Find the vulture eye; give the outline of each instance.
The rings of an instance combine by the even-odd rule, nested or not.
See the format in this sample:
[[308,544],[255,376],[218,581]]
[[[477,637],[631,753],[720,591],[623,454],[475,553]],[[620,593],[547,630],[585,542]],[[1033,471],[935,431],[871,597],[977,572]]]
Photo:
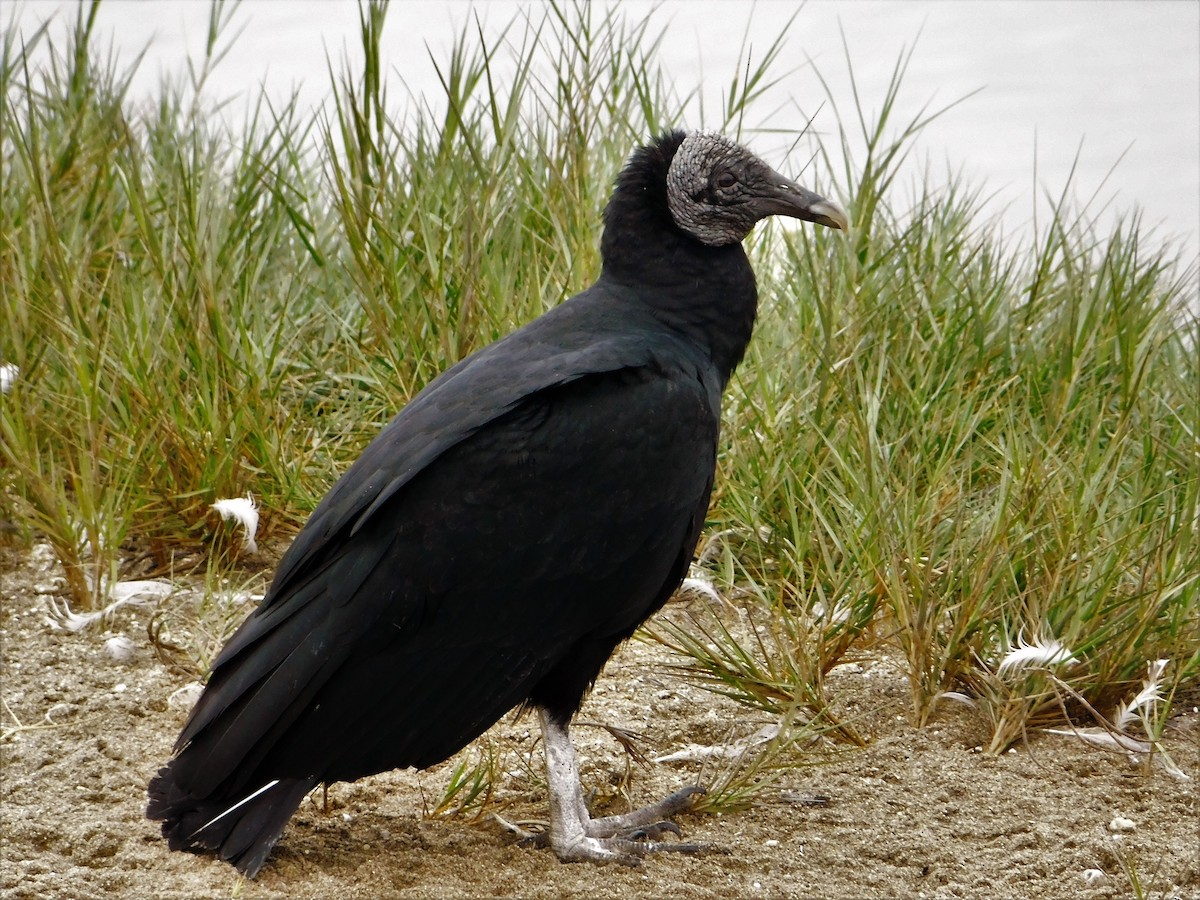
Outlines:
[[730,188],[737,183],[737,178],[732,172],[726,171],[719,175],[716,181],[716,183],[719,188],[726,189]]

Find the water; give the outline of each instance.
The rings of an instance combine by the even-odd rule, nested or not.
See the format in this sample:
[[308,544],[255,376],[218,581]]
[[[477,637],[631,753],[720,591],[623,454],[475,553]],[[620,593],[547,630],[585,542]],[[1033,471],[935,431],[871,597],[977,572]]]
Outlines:
[[[1044,2],[1040,0],[976,0],[972,2],[825,2],[752,4],[730,0],[652,3],[623,0],[620,11],[666,29],[660,61],[682,95],[696,88],[702,101],[691,113],[689,126],[719,126],[723,91],[734,74],[744,34],[752,53],[762,53],[798,8],[778,73],[791,72],[756,109],[770,120],[747,123],[795,132],[815,113],[814,128],[821,133],[833,128],[833,118],[809,58],[827,80],[841,110],[854,110],[842,43],[843,32],[865,109],[877,110],[899,54],[916,44],[894,121],[907,121],[927,102],[936,107],[983,89],[930,126],[917,143],[913,175],[926,157],[935,183],[953,168],[991,196],[985,208],[1015,237],[1029,238],[1033,221],[1046,221],[1049,195],[1059,196],[1072,170],[1076,196],[1091,201],[1102,229],[1136,208],[1157,239],[1170,241],[1193,266],[1200,255],[1200,2]],[[205,87],[210,97],[251,97],[263,86],[278,100],[297,90],[304,105],[317,104],[328,96],[327,59],[357,58],[358,15],[354,3],[249,1],[236,12],[233,26],[245,29]],[[495,35],[526,5],[502,0],[472,4],[406,0],[392,5],[384,35],[384,54],[400,95],[399,78],[416,93],[436,97],[440,91],[430,56],[445,62],[455,35],[478,16],[487,35]],[[111,43],[125,62],[147,47],[133,97],[151,94],[162,75],[186,73],[186,59],[202,54],[209,7],[203,2],[104,2],[99,12],[100,46]],[[808,159],[800,148],[788,156],[794,135],[776,132],[747,138],[773,164],[836,194],[827,174],[801,171]],[[27,2],[15,7],[16,27],[25,32],[52,15],[59,35],[77,8],[71,2]]]

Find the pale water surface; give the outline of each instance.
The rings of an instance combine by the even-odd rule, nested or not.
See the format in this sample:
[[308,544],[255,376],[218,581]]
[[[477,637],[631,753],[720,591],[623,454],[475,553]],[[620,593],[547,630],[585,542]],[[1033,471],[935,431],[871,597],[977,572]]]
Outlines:
[[[802,143],[788,157],[795,135],[812,115],[817,132],[830,132],[834,120],[809,59],[831,84],[838,107],[848,114],[854,109],[842,42],[844,34],[865,108],[876,110],[899,55],[916,43],[895,121],[906,121],[928,102],[937,107],[982,88],[928,128],[918,145],[913,178],[926,158],[935,184],[954,168],[991,196],[986,210],[1001,217],[1007,234],[1028,240],[1035,215],[1045,221],[1048,194],[1060,194],[1074,165],[1075,196],[1093,201],[1102,228],[1137,207],[1157,238],[1173,242],[1193,266],[1200,254],[1200,2],[1009,0],[954,2],[814,0],[808,3],[707,0],[658,3],[622,0],[619,9],[632,18],[651,17],[651,30],[666,28],[660,61],[681,95],[697,90],[701,99],[687,125],[720,127],[723,92],[732,78],[745,35],[752,53],[765,51],[789,17],[798,11],[778,73],[790,73],[757,110],[763,120],[744,123],[777,131],[746,138],[770,162],[836,195],[836,178],[805,167],[812,150]],[[328,60],[358,57],[358,9],[344,0],[247,0],[233,21],[244,30],[205,88],[213,98],[254,96],[262,85],[280,100],[296,89],[307,106],[328,97]],[[402,97],[400,81],[435,104],[440,93],[430,54],[444,63],[455,35],[478,16],[486,35],[495,35],[524,9],[540,16],[542,7],[503,0],[476,3],[405,0],[390,9],[384,36],[385,56],[397,85],[391,96]],[[162,76],[186,73],[186,58],[202,55],[209,6],[196,0],[108,1],[101,6],[98,31],[127,60],[148,47],[134,93],[148,96]],[[50,16],[59,35],[77,8],[72,2],[5,3],[0,22],[27,33]]]

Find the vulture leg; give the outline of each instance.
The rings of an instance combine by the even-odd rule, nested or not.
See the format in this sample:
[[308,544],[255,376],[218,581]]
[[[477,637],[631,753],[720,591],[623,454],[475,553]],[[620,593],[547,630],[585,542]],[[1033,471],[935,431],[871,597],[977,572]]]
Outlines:
[[561,861],[617,862],[628,865],[639,865],[642,856],[658,851],[699,852],[707,848],[703,844],[659,842],[653,839],[668,832],[680,834],[678,827],[667,819],[671,816],[690,809],[697,794],[703,793],[703,788],[695,786],[677,791],[658,803],[624,815],[591,819],[584,802],[575,752],[566,724],[544,709],[539,709],[550,793],[550,817],[549,844]]

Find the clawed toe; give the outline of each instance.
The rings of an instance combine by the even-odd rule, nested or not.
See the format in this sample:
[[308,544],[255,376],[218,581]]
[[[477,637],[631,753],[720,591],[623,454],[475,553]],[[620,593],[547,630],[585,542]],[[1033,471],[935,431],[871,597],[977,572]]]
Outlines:
[[[674,852],[691,853],[706,852],[715,849],[708,844],[660,840],[667,835],[682,837],[682,829],[674,821],[663,820],[619,834],[606,834],[602,836],[589,836],[579,847],[578,854],[573,847],[563,857],[564,861],[584,860],[599,861],[613,861],[636,866],[644,855],[656,852]],[[550,833],[546,831],[532,831],[504,819],[495,813],[493,817],[502,829],[517,837],[516,846],[525,849],[545,849],[551,847]]]
[[708,842],[651,842],[643,845],[647,848],[647,852],[667,852],[691,854],[707,854],[714,853],[728,855],[728,849]]
[[561,862],[567,863],[572,862],[615,863],[631,867],[640,866],[645,855],[654,851],[654,845],[648,842],[634,841],[621,838],[599,838],[586,837],[568,846],[554,846],[555,852]]
[[726,849],[703,842],[632,840],[624,838],[586,838],[568,847],[558,847],[555,851],[561,862],[589,861],[596,863],[616,863],[632,867],[640,866],[644,858],[650,854],[663,852],[693,854],[728,853]]
[[538,849],[545,848],[550,845],[548,833],[544,831],[531,831],[513,822],[507,820],[497,813],[493,813],[492,818],[503,830],[517,837],[517,846],[524,848],[531,848]]
[[626,836],[628,840],[637,841],[655,841],[666,834],[673,834],[678,837],[682,837],[682,830],[677,824],[669,820],[663,820],[637,829],[631,832]]
[[601,838],[622,837],[637,840],[653,839],[656,835],[672,832],[677,835],[681,833],[676,825],[669,821],[672,816],[689,811],[694,805],[696,798],[708,792],[703,786],[693,785],[677,791],[655,804],[621,815],[615,815],[591,820],[586,823],[586,832],[588,836]]

